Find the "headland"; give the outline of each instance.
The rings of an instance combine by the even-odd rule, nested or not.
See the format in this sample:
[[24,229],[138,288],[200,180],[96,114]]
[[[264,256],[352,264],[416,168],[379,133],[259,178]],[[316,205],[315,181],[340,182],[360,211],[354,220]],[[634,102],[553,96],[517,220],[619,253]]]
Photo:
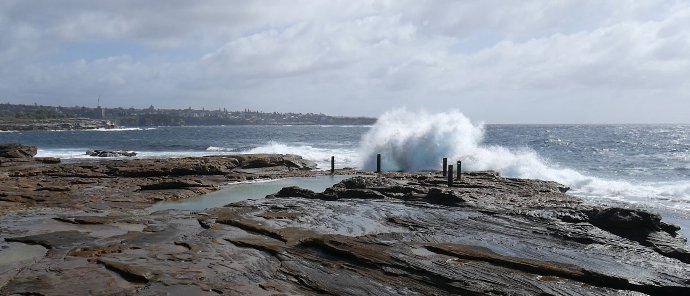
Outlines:
[[376,122],[376,118],[366,117],[336,116],[311,113],[292,113],[266,112],[249,110],[233,111],[225,109],[210,110],[206,109],[163,109],[152,107],[142,109],[117,107],[117,108],[73,106],[73,107],[14,104],[0,104],[0,131],[47,130],[68,130],[106,128],[112,128],[116,126],[137,127],[166,126],[196,126],[219,125],[370,125]]

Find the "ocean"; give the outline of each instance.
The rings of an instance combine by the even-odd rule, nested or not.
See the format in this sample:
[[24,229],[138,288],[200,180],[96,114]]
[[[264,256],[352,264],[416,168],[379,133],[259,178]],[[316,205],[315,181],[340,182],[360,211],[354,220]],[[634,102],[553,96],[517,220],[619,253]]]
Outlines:
[[613,202],[650,207],[667,211],[690,213],[690,125],[498,125],[475,123],[459,112],[432,114],[400,110],[384,114],[374,126],[207,126],[128,128],[105,130],[0,132],[0,142],[38,145],[38,156],[50,156],[62,158],[64,162],[100,159],[84,155],[86,151],[94,149],[137,151],[139,158],[159,158],[244,153],[288,153],[297,154],[316,162],[321,169],[328,169],[331,155],[336,157],[336,167],[373,168],[376,153],[382,153],[383,169],[408,171],[441,169],[441,157],[448,157],[452,165],[457,160],[463,160],[463,170],[497,170],[502,176],[553,180],[571,187],[571,193],[592,201]]

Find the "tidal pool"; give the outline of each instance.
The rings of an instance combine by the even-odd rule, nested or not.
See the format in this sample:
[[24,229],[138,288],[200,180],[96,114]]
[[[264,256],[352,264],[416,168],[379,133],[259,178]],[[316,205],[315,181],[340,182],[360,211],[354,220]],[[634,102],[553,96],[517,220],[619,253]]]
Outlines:
[[40,258],[46,254],[48,250],[44,247],[39,245],[33,245],[20,243],[10,242],[11,243],[3,244],[0,248],[0,268],[1,268],[7,265],[15,264],[24,261],[34,260]]
[[339,182],[353,176],[343,175],[332,176],[328,175],[326,176],[304,177],[297,177],[281,179],[228,184],[223,189],[197,197],[178,201],[164,201],[157,203],[149,208],[152,211],[156,211],[172,209],[185,210],[202,210],[217,207],[221,207],[227,204],[243,200],[263,198],[267,195],[275,193],[284,187],[293,186],[297,186],[317,192],[321,192],[327,188]]
[[32,264],[46,255],[48,249],[45,248],[39,245],[31,245],[20,243],[11,242],[7,243],[3,241],[0,245],[0,287],[5,286],[15,274],[16,274],[23,268]]

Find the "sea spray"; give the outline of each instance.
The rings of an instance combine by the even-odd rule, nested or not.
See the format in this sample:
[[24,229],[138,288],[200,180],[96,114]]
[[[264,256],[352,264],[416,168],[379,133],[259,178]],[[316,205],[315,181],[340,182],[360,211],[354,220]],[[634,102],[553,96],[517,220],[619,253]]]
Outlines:
[[690,200],[690,184],[686,182],[635,184],[626,181],[608,180],[592,176],[588,176],[570,168],[564,168],[541,157],[533,150],[526,147],[511,149],[501,146],[483,144],[484,128],[483,124],[474,124],[459,111],[432,114],[424,112],[411,112],[403,109],[387,112],[380,117],[377,122],[362,138],[360,145],[360,167],[373,171],[377,152],[382,154],[382,169],[390,171],[440,170],[442,157],[448,157],[451,164],[458,160],[463,160],[463,170],[494,170],[507,177],[530,178],[550,180],[565,184],[573,188],[577,194],[595,197],[602,197],[649,202],[661,198],[669,202],[685,203],[684,208]]
[[[315,147],[311,145],[301,145],[287,144],[274,141],[270,141],[264,145],[245,150],[239,151],[239,153],[248,154],[262,153],[277,154],[293,154],[301,156],[306,159],[313,161],[317,164],[317,169],[326,169],[330,168],[330,162],[331,156],[336,156],[336,168],[353,167],[357,165],[357,152],[355,149],[339,148],[325,148]],[[224,149],[220,147],[210,147],[206,150],[213,151],[223,151]]]
[[438,114],[430,114],[423,112],[409,112],[405,110],[397,110],[383,114],[376,123],[363,137],[360,145],[361,167],[371,170],[375,167],[376,153],[383,154],[382,165],[383,170],[404,171],[414,171],[432,169],[438,169],[441,157],[465,154],[467,155],[482,142],[483,130],[482,125],[474,125],[460,111]]

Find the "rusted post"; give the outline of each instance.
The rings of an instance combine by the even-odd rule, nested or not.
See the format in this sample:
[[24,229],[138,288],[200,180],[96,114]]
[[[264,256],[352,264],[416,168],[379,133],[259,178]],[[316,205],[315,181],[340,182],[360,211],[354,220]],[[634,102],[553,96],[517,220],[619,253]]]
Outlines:
[[444,176],[444,178],[447,174],[447,158],[444,157],[442,163],[443,171],[442,176]]
[[333,155],[331,158],[331,175],[334,175],[335,171],[335,158]]
[[457,175],[456,180],[461,181],[461,173],[462,161],[457,161]]
[[381,171],[381,154],[377,154],[377,166],[376,173],[380,173]]
[[448,170],[448,187],[452,187],[453,185],[453,165],[449,165],[447,166]]

